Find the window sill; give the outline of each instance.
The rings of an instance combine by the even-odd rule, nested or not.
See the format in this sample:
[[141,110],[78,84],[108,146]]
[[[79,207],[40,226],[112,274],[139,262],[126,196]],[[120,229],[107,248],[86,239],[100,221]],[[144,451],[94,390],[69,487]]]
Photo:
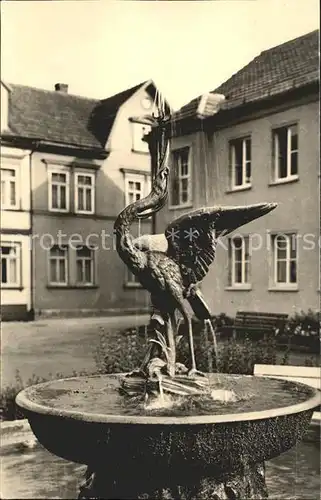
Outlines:
[[18,286],[12,286],[4,284],[1,284],[1,289],[4,290],[10,290],[21,291],[25,288],[21,286],[16,285]]
[[132,147],[131,152],[137,154],[148,155],[150,154],[149,151],[144,151],[136,150],[133,148]]
[[299,181],[299,176],[297,175],[295,176],[289,177],[281,179],[276,180],[269,183],[268,186],[274,186],[278,185],[291,183]]
[[75,210],[74,214],[77,215],[93,215],[96,213],[93,211],[85,211]]
[[21,211],[21,207],[19,206],[10,206],[12,207],[1,206],[1,211]]
[[298,292],[299,290],[298,285],[294,285],[296,286],[272,286],[268,288],[268,291],[271,292]]
[[125,289],[143,289],[142,285],[139,283],[132,283],[128,282],[130,283],[125,283],[124,286]]
[[72,211],[71,210],[67,211],[57,211],[47,210],[49,211],[39,212],[39,211],[36,213],[41,213],[41,215],[57,216],[72,217],[81,217],[90,218],[94,217],[99,216],[96,212],[88,213],[90,212],[84,212],[84,213]]
[[180,205],[169,205],[168,208],[170,210],[179,210],[188,208],[192,208],[193,207],[193,203],[191,202],[186,204]]
[[72,212],[68,209],[58,209],[48,208],[48,211],[52,213],[62,213],[64,214]]
[[245,285],[233,286],[229,286],[225,287],[225,290],[228,291],[251,291],[252,289],[252,285],[248,284],[243,284]]
[[95,289],[99,288],[98,285],[57,285],[51,284],[46,286],[49,289],[62,289],[75,290],[82,289],[80,290],[87,289]]
[[252,184],[248,184],[250,185],[246,185],[238,187],[234,187],[225,191],[226,194],[229,194],[237,192],[247,191],[251,189],[252,189]]

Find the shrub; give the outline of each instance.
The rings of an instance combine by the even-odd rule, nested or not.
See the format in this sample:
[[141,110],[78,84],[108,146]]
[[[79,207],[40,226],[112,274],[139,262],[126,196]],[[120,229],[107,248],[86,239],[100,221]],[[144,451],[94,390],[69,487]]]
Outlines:
[[[16,370],[15,379],[15,383],[8,386],[2,389],[0,395],[0,420],[12,420],[21,419],[25,418],[24,414],[20,411],[16,405],[15,400],[16,397],[19,392],[27,387],[50,380],[58,378],[63,378],[62,374],[58,372],[55,376],[49,373],[48,378],[40,377],[34,374],[25,382],[23,380],[20,374],[19,370]],[[80,373],[74,372],[72,376],[77,376],[86,374],[86,372],[82,372]]]
[[15,376],[15,384],[6,387],[1,391],[0,398],[0,404],[1,420],[9,420],[22,419],[25,417],[17,407],[15,403],[15,399],[18,393],[25,388],[31,385],[37,384],[45,381],[46,379],[37,376],[33,374],[31,378],[30,377],[24,385],[24,383],[20,374],[19,370],[17,370]]
[[[200,336],[195,338],[195,355],[198,368],[203,371],[218,371],[224,373],[249,374],[253,374],[254,365],[258,363],[269,364],[275,364],[277,352],[276,345],[274,339],[261,340],[253,343],[247,336],[241,344],[236,339],[230,339],[223,344],[219,343],[217,360],[215,359],[214,346],[212,339],[206,338],[204,330]],[[179,361],[187,365],[190,365],[190,350],[188,340],[184,337],[179,345],[177,356]]]
[[[218,358],[215,357],[213,340],[210,332],[206,332],[202,322],[194,322],[193,326],[195,356],[198,369],[204,371],[219,371],[229,373],[252,374],[256,363],[276,364],[277,350],[276,343],[274,338],[252,342],[247,336],[242,343],[232,339],[224,343],[220,343],[218,349]],[[139,327],[115,333],[108,334],[102,331],[95,355],[96,366],[99,373],[114,373],[127,372],[136,368],[141,364],[146,350],[148,338],[143,335]],[[190,367],[190,349],[185,325],[181,325],[179,333],[183,335],[177,347],[177,361]]]
[[[202,371],[218,371],[227,373],[248,374],[253,374],[254,364],[276,364],[279,351],[277,343],[277,337],[271,335],[259,340],[252,340],[246,335],[243,340],[228,339],[219,343],[217,360],[215,357],[213,340],[210,331],[206,332],[203,322],[193,320],[193,329],[195,356],[198,369]],[[102,331],[95,355],[96,365],[99,373],[117,373],[130,371],[138,367],[143,359],[152,329],[144,327],[138,327],[112,333]],[[182,337],[177,347],[177,361],[190,367],[190,350],[186,325],[182,322],[178,331]],[[233,320],[224,314],[212,319],[219,339],[219,327],[233,324]],[[288,346],[283,355],[282,364],[289,364],[290,347]],[[316,361],[311,357],[303,361],[308,366],[316,365]]]
[[293,349],[298,348],[298,349],[302,348],[312,353],[320,353],[320,341],[319,337],[320,333],[320,312],[315,312],[309,309],[307,313],[303,312],[297,313],[288,319],[283,332],[275,331],[276,335],[277,343],[282,345],[287,345],[288,347]]
[[147,343],[147,339],[145,335],[143,335],[143,329],[139,327],[111,333],[106,333],[102,327],[98,345],[95,351],[94,356],[98,373],[104,373],[108,374],[113,373],[128,372],[138,367],[143,360]]
[[[98,345],[95,351],[94,356],[98,372],[107,374],[114,373],[127,372],[136,368],[142,363],[146,350],[148,342],[153,333],[149,327],[143,326],[135,328],[131,328],[121,331],[110,333],[105,332],[102,327]],[[195,352],[197,365],[199,369],[208,370],[209,364],[212,370],[216,368],[213,351],[213,343],[207,342],[203,323],[199,321],[193,320],[193,332],[195,339]],[[187,330],[187,326],[181,322],[179,329],[179,334],[183,337],[177,348],[177,360],[185,364],[189,365],[190,359]],[[228,320],[226,316],[222,314],[217,321],[220,326],[225,325]]]
[[287,331],[296,335],[309,336],[319,336],[320,326],[320,312],[316,312],[309,309],[307,313],[301,312],[296,314],[289,319],[286,327]]

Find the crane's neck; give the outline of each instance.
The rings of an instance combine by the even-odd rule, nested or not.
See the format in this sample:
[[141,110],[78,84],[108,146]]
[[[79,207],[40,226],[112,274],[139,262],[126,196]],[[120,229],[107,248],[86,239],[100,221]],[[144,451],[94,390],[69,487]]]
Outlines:
[[165,152],[161,160],[161,165],[159,170],[153,181],[152,189],[149,195],[142,199],[136,201],[125,208],[118,216],[114,225],[114,230],[116,238],[116,248],[118,253],[121,258],[128,266],[135,265],[141,267],[144,259],[141,251],[133,243],[133,237],[130,233],[130,227],[132,223],[143,218],[146,218],[160,210],[166,202],[168,190],[168,168],[166,164],[169,151],[167,142]]
[[159,203],[159,192],[158,191],[153,191],[146,197],[133,203],[125,208],[118,216],[114,225],[114,229],[116,240],[116,248],[119,255],[124,262],[128,265],[133,264],[137,265],[142,253],[133,243],[134,239],[130,232],[130,228],[133,222],[139,220],[137,213],[147,210],[156,211]]

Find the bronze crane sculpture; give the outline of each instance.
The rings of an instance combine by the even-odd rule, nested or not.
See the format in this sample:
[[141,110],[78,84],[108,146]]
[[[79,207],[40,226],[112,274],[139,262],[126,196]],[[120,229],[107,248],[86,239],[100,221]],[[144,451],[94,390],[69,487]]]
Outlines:
[[211,314],[197,286],[207,274],[210,265],[214,260],[217,241],[218,237],[225,235],[245,224],[268,213],[276,207],[276,203],[261,203],[253,205],[237,207],[205,207],[190,212],[179,217],[169,224],[163,235],[152,235],[134,239],[130,232],[130,227],[133,222],[147,217],[163,208],[167,198],[169,170],[164,156],[162,165],[153,181],[151,193],[146,197],[135,202],[125,208],[116,219],[114,226],[118,254],[144,288],[150,292],[153,307],[159,311],[167,328],[169,360],[167,368],[170,376],[175,377],[175,334],[177,330],[177,321],[175,313],[178,309],[188,326],[191,363],[190,375],[197,373],[193,342],[192,324],[186,300],[190,303],[197,318],[204,320],[210,318]]

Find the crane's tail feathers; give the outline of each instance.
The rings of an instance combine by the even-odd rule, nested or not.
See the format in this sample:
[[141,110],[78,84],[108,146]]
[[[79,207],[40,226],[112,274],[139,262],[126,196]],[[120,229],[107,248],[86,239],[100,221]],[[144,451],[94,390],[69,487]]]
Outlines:
[[188,297],[188,300],[192,308],[194,313],[198,319],[202,320],[211,319],[212,315],[208,307],[200,290],[194,290],[194,293]]

